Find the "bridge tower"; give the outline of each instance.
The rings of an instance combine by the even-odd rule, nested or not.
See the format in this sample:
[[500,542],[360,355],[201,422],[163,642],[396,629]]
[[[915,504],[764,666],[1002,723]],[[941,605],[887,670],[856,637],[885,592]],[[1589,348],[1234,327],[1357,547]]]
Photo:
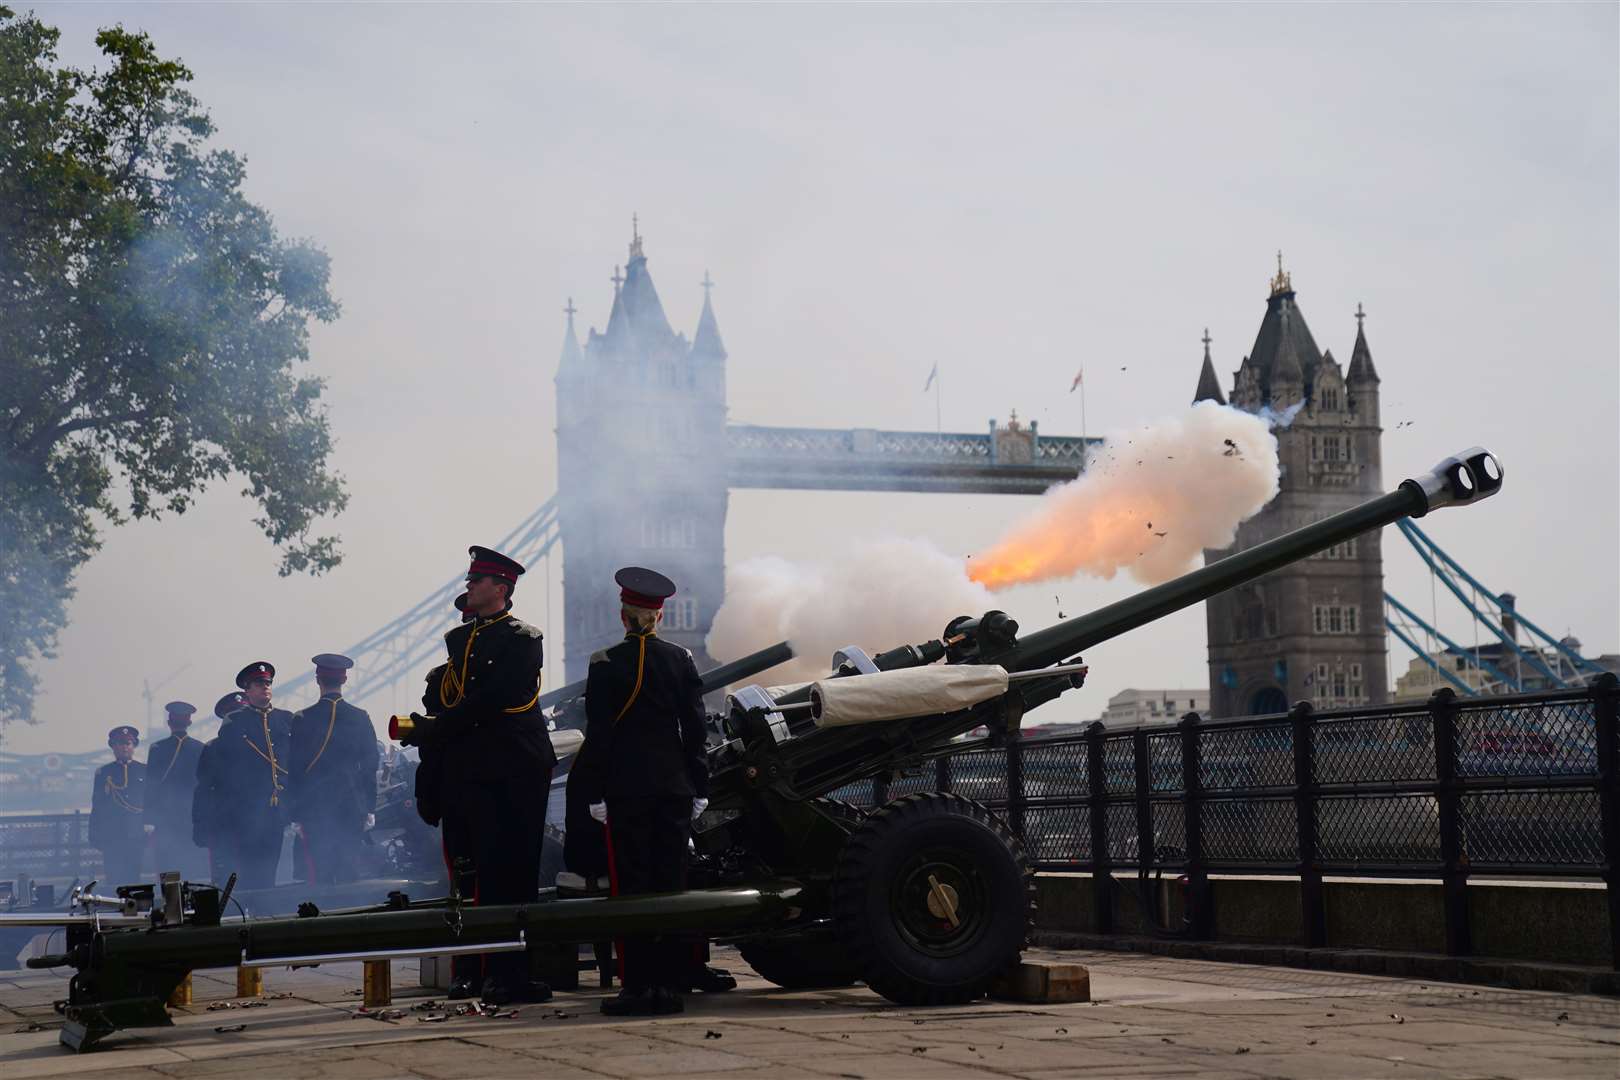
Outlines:
[[651,277],[639,229],[634,227],[624,274],[614,267],[612,308],[604,332],[592,327],[582,348],[575,333],[572,301],[556,379],[559,526],[564,555],[565,679],[584,679],[591,653],[622,638],[614,571],[624,565],[646,565],[669,575],[680,589],[668,606],[660,635],[691,649],[702,667],[709,663],[703,645],[724,587],[724,531],[728,505],[725,362],[727,356],[708,292],[712,284],[705,275],[705,300],[693,341],[672,330]]
[[[1309,700],[1319,707],[1385,703],[1388,699],[1380,535],[1372,533],[1209,600],[1206,605],[1212,714],[1216,717],[1283,711],[1292,701]],[[1208,563],[1347,508],[1382,491],[1378,378],[1362,327],[1363,313],[1358,304],[1356,338],[1348,370],[1342,370],[1330,351],[1320,352],[1302,315],[1281,256],[1255,343],[1235,374],[1229,403],[1252,413],[1266,408],[1294,419],[1276,431],[1281,465],[1281,492],[1264,510],[1240,526],[1232,549],[1205,552]],[[1194,400],[1223,400],[1205,334],[1203,364]]]

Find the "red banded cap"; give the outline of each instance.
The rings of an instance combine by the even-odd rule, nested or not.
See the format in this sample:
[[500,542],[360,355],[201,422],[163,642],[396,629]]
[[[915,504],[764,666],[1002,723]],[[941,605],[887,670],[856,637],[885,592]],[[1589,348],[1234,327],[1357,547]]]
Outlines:
[[626,567],[615,573],[615,580],[621,589],[621,602],[632,606],[652,610],[661,610],[665,600],[676,593],[677,589],[674,583],[664,575],[653,570],[641,567]]
[[467,575],[469,579],[482,576],[493,576],[515,585],[518,577],[525,573],[525,568],[514,560],[490,548],[476,545],[468,548],[471,561]]

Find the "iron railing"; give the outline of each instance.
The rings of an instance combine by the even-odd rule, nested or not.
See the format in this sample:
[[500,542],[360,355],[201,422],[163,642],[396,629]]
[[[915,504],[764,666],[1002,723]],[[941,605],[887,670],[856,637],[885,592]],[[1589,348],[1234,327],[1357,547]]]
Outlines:
[[1038,869],[1091,872],[1098,932],[1113,931],[1115,871],[1170,872],[1185,881],[1190,936],[1207,937],[1209,874],[1286,874],[1300,877],[1306,945],[1325,944],[1324,875],[1429,877],[1443,882],[1448,952],[1470,953],[1467,882],[1473,874],[1600,878],[1606,881],[1615,966],[1620,967],[1620,751],[1616,731],[1620,681],[1608,673],[1582,689],[1503,697],[1459,698],[1449,687],[1416,704],[1317,712],[1306,702],[1283,714],[1208,722],[1192,712],[1172,726],[1110,731],[1096,722],[1078,736],[959,743],[946,754],[901,773],[847,786],[831,794],[867,809],[918,790],[954,792],[982,802],[1003,816]]
[[99,877],[103,869],[103,853],[89,842],[89,813],[80,811],[59,814],[11,815],[0,817],[0,882],[13,882],[22,875],[37,879],[76,878],[86,881]]

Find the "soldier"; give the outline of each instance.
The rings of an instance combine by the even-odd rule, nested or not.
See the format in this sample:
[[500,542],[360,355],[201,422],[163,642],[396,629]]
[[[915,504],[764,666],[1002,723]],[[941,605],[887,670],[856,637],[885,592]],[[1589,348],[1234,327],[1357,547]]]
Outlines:
[[[625,641],[591,656],[586,689],[587,736],[574,769],[581,770],[593,816],[607,824],[618,894],[678,891],[685,887],[690,821],[707,806],[708,777],[700,675],[688,650],[656,638],[664,601],[677,589],[662,573],[631,566],[614,575],[621,588],[621,621],[626,631]],[[645,937],[625,941],[624,988],[616,998],[602,1001],[602,1011],[610,1015],[666,1014],[684,1011],[681,995],[692,978],[692,942],[671,935],[657,939]]]
[[113,886],[140,883],[140,872],[146,837],[142,827],[146,766],[133,760],[140,733],[134,726],[123,725],[112,728],[107,739],[115,759],[98,769],[94,776],[89,829],[90,843],[103,851],[106,881]]
[[197,795],[205,812],[211,815],[211,847],[216,874],[235,871],[244,890],[274,886],[287,816],[288,756],[291,714],[272,705],[273,665],[260,660],[241,669],[236,682],[243,690],[247,704],[228,716],[199,764]]
[[368,713],[342,699],[342,688],[355,661],[339,654],[320,654],[312,658],[321,700],[293,716],[291,731],[288,790],[291,817],[303,834],[309,883],[334,884],[355,880],[361,840],[376,804],[377,743]]
[[[430,685],[423,701],[437,718],[431,743],[423,748],[419,781],[428,783],[430,811],[439,811],[448,867],[466,896],[465,866],[471,865],[472,893],[480,904],[515,904],[536,900],[550,773],[556,762],[538,703],[543,655],[542,631],[511,616],[511,597],[523,566],[490,548],[471,546],[465,612],[473,616],[445,634],[448,657],[436,685]],[[501,953],[483,957],[481,997],[494,1005],[516,1000],[543,1001],[551,996],[549,986],[530,980],[526,953]]]
[[144,819],[146,831],[153,835],[155,871],[179,871],[186,880],[203,880],[208,868],[202,851],[192,841],[191,811],[202,744],[187,734],[196,707],[186,702],[174,701],[165,706],[170,736],[152,744],[147,757],[147,789]]
[[[218,742],[217,738],[203,745],[197,764],[197,782],[193,788],[191,800],[192,839],[195,846],[206,851],[209,865],[209,881],[217,883],[228,877],[228,871],[222,872],[222,864],[216,861],[214,850],[219,833],[217,826],[220,816],[212,801],[212,789],[201,786],[203,778],[211,775],[212,763]],[[247,706],[247,697],[239,689],[222,696],[214,707],[214,715],[223,722],[233,713]]]

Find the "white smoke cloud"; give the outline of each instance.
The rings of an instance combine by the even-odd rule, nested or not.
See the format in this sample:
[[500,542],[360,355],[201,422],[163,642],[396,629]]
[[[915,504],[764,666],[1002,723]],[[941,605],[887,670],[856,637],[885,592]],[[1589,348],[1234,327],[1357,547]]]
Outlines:
[[836,563],[797,563],[774,557],[755,558],[727,568],[726,597],[707,638],[707,650],[717,661],[730,661],[777,640],[790,640],[797,653],[795,660],[770,672],[772,682],[783,683],[818,678],[828,674],[832,652],[846,645],[857,645],[872,653],[938,637],[950,619],[961,614],[978,615],[996,606],[988,590],[967,580],[963,561],[922,540],[886,539],[854,544]]

